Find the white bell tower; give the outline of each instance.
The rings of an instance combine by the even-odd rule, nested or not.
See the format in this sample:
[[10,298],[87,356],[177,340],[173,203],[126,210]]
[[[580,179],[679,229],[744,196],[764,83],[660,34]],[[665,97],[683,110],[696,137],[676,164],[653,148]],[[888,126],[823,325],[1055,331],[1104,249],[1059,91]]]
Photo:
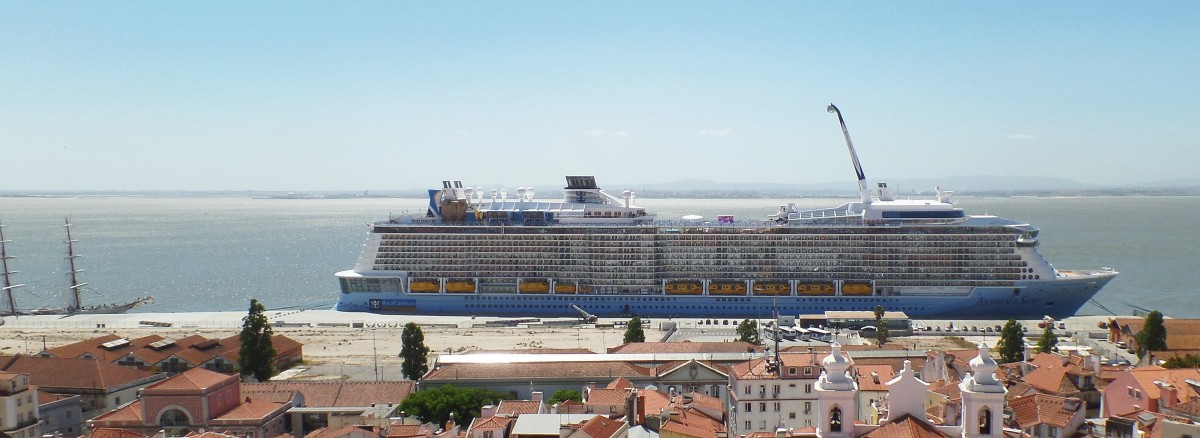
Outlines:
[[849,373],[849,360],[842,354],[840,344],[834,342],[832,346],[832,350],[829,356],[825,357],[821,363],[824,368],[816,384],[818,417],[817,436],[821,438],[854,438],[854,428],[857,412],[857,385],[855,380]]
[[987,345],[980,343],[978,349],[978,356],[969,362],[972,373],[963,379],[960,385],[962,400],[962,438],[1003,437],[1003,413],[1006,389],[1002,383],[996,380],[994,373],[997,367],[996,362],[989,356]]

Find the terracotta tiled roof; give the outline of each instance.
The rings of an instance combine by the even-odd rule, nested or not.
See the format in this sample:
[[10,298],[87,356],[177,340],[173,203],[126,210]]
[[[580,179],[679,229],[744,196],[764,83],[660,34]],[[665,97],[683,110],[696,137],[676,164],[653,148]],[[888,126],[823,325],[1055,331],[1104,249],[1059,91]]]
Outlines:
[[611,354],[660,353],[732,353],[763,352],[763,347],[743,342],[643,342],[626,344],[616,347],[610,348],[606,351]]
[[421,425],[413,424],[415,425],[398,425],[394,424],[388,426],[387,433],[387,438],[404,438],[423,437],[427,436]]
[[593,438],[610,438],[620,430],[624,424],[620,421],[612,420],[602,416],[596,416],[582,424],[580,430]]
[[1194,369],[1167,369],[1155,366],[1149,366],[1132,369],[1128,371],[1141,387],[1141,389],[1149,399],[1160,399],[1160,387],[1154,383],[1155,379],[1169,382],[1178,389],[1178,395],[1180,399],[1185,400],[1198,396],[1196,392],[1191,385],[1186,382],[1187,379],[1200,381],[1200,370]]
[[725,409],[724,405],[719,398],[706,395],[705,394],[694,391],[688,394],[692,400],[692,405],[702,407],[719,412],[723,412]]
[[1193,418],[1200,417],[1200,398],[1191,398],[1182,403],[1177,404],[1169,407],[1163,407],[1162,410],[1167,413],[1176,414]]
[[1024,429],[1040,424],[1046,424],[1061,428],[1066,427],[1075,415],[1083,415],[1084,405],[1081,400],[1044,394],[1034,394],[1013,399],[1008,403],[1014,412],[1014,420]]
[[888,391],[886,383],[894,377],[894,369],[888,365],[867,365],[857,364],[855,368],[859,390],[864,391]]
[[97,416],[93,420],[97,422],[107,421],[118,422],[140,422],[143,420],[142,413],[142,400],[137,400],[115,410]]
[[149,393],[158,390],[204,390],[220,385],[226,384],[232,381],[236,381],[237,377],[216,372],[202,368],[191,368],[186,371],[146,387],[144,391]]
[[928,391],[941,395],[951,402],[961,400],[962,396],[961,393],[961,389],[957,383],[947,383],[931,389]]
[[508,379],[567,378],[589,379],[599,381],[619,377],[631,377],[644,378],[652,375],[652,369],[620,361],[605,361],[601,362],[573,363],[571,367],[565,367],[558,363],[531,363],[485,364],[462,363],[443,365],[425,375],[424,380],[491,379],[502,376]]
[[592,389],[585,394],[587,398],[584,403],[590,405],[624,406],[626,397],[628,393],[626,390],[610,389]]
[[96,427],[88,437],[91,438],[143,438],[147,436],[137,432],[129,430],[116,428]]
[[586,413],[586,406],[581,402],[573,400],[566,400],[558,404],[557,413],[562,414],[571,414],[569,413],[579,414]]
[[351,436],[380,436],[381,434],[379,429],[375,427],[350,425],[346,425],[337,429],[321,428],[307,434],[304,438],[335,438]]
[[706,367],[715,372],[727,376],[730,367],[709,361],[691,360],[679,360],[658,365],[654,369],[655,375],[660,377],[675,371],[694,362],[700,366]]
[[483,430],[507,430],[514,419],[507,417],[494,417],[482,418],[475,418],[469,428],[470,431]]
[[120,386],[155,376],[151,373],[94,359],[54,358],[17,355],[7,362],[5,371],[30,374],[30,382],[44,388],[75,388],[106,389]]
[[339,381],[327,382],[305,381],[273,381],[262,383],[242,383],[242,395],[279,401],[279,393],[299,392],[303,395],[305,407],[366,407],[373,403],[378,404],[392,403],[397,405],[405,400],[413,391],[413,381],[361,382],[347,382]]
[[862,436],[862,438],[951,438],[949,435],[936,429],[933,425],[918,419],[909,414],[905,414],[899,418],[884,425]]
[[536,414],[541,413],[542,406],[542,402],[529,400],[503,400],[496,406],[496,415],[517,416],[524,414]]
[[[51,357],[66,358],[78,358],[94,349],[98,349],[101,344],[123,338],[115,334],[108,334],[101,336],[76,342],[53,348],[48,349],[45,351],[53,356]],[[126,346],[118,351],[127,351],[136,347]]]
[[35,390],[37,395],[38,404],[41,405],[69,398],[74,396],[63,395],[50,393],[44,391],[38,390],[36,386],[31,385],[30,388],[31,390]]
[[1006,400],[1011,400],[1018,397],[1039,393],[1034,387],[1026,383],[1022,382],[1009,387],[1005,395]]
[[1052,394],[1064,394],[1081,392],[1068,375],[1071,366],[1064,366],[1058,363],[1054,363],[1041,366],[1025,375],[1023,380],[1027,383],[1043,393]]
[[610,382],[606,387],[606,389],[621,389],[632,388],[635,386],[629,380],[623,377],[620,377]]
[[662,429],[695,437],[706,438],[715,438],[717,434],[726,431],[725,427],[723,423],[707,416],[697,410],[689,409],[677,409],[673,410],[679,415],[672,415],[671,420],[662,425]]
[[855,367],[866,365],[885,365],[889,367],[893,370],[898,370],[903,368],[904,361],[910,361],[912,369],[917,370],[921,370],[925,364],[926,358],[922,357],[917,357],[907,358],[903,357],[895,358],[873,357],[854,358],[854,363]]
[[[1200,348],[1200,319],[1164,319],[1163,324],[1167,333],[1167,350],[1196,349]],[[1141,318],[1116,318],[1112,320],[1122,327],[1128,327],[1128,332],[1136,336],[1144,326],[1145,320]]]
[[644,391],[638,391],[639,402],[645,414],[654,414],[670,405],[670,401],[667,395],[657,391],[646,390]]
[[277,403],[269,401],[247,398],[236,407],[214,419],[219,421],[224,420],[234,421],[239,420],[262,420],[266,418],[277,411],[282,407],[286,405],[285,403]]

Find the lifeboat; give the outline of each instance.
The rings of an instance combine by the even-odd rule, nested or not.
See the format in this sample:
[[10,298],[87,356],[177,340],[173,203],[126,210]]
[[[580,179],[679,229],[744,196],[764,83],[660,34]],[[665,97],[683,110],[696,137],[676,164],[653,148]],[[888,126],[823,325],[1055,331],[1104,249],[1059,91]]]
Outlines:
[[475,281],[471,279],[456,279],[447,282],[445,288],[447,293],[471,293],[475,292],[476,286]]
[[548,293],[550,289],[549,281],[544,279],[531,279],[529,280],[522,280],[518,287],[519,293],[542,294]]
[[746,295],[747,289],[744,282],[732,281],[714,281],[709,284],[709,294],[714,295]]
[[756,295],[773,296],[780,296],[791,295],[791,290],[790,286],[787,282],[779,281],[759,281],[754,283],[753,288],[753,293]]
[[872,286],[868,283],[844,283],[842,286],[842,295],[855,296],[864,296],[872,294]]
[[554,286],[554,290],[555,294],[576,294],[576,284],[569,282],[556,282]]
[[665,293],[671,295],[698,295],[703,293],[703,287],[700,281],[669,281],[664,287]]
[[796,285],[796,290],[798,295],[819,296],[827,296],[835,294],[835,286],[831,283],[819,282],[821,283],[800,283]]
[[412,279],[409,284],[409,291],[412,293],[437,293],[440,289],[439,281],[435,279]]

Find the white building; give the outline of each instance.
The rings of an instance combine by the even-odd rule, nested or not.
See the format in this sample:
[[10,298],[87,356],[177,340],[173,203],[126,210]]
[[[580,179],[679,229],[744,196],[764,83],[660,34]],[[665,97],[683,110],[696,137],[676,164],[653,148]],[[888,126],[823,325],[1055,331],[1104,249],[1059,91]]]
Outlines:
[[[792,428],[815,427],[817,420],[817,395],[815,386],[821,373],[821,356],[814,352],[784,353],[779,355],[779,365],[772,356],[759,358],[729,367],[729,436],[746,435],[755,432],[775,432],[778,427]],[[849,365],[851,359],[837,348],[835,354]]]
[[29,386],[29,375],[4,372],[0,372],[0,436],[10,436],[14,438],[35,438],[40,436],[38,402],[36,389]]

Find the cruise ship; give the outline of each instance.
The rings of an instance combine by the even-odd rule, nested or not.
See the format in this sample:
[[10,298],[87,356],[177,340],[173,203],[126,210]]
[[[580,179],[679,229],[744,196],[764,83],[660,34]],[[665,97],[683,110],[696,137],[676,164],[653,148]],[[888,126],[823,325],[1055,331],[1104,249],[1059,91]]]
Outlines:
[[637,205],[635,193],[625,190],[618,196],[601,190],[593,176],[568,176],[561,199],[536,199],[533,188],[517,188],[514,194],[444,180],[440,189],[429,190],[429,205],[424,216],[393,217],[373,224],[355,268],[336,273],[341,291],[336,310],[428,315],[658,317],[770,318],[774,314],[813,314],[831,310],[872,311],[877,305],[915,317],[999,319],[1071,316],[1118,273],[1112,269],[1058,270],[1037,252],[1039,229],[1027,223],[989,215],[970,215],[951,202],[951,193],[938,189],[932,199],[896,199],[884,182],[870,190],[840,111],[830,104],[829,111],[837,114],[858,178],[859,200],[830,208],[803,211],[793,204],[766,209],[760,221],[738,221],[725,215],[712,222],[681,220],[661,221]]

